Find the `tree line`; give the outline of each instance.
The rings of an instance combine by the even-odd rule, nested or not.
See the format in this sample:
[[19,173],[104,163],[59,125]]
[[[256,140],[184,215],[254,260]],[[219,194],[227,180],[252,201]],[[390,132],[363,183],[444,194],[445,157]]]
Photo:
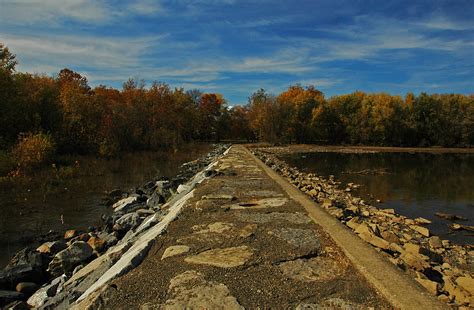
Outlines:
[[312,86],[306,87],[296,85],[276,96],[269,94],[262,89],[252,94],[247,105],[249,126],[259,139],[276,143],[313,143],[341,145],[412,146],[468,147],[474,145],[474,95],[450,94],[430,94],[422,93],[417,96],[409,92],[405,97],[379,93],[368,94],[358,91],[351,94],[334,96],[326,100],[323,93]]
[[101,85],[92,88],[85,77],[67,68],[62,70],[55,76],[50,76],[18,72],[14,71],[17,64],[15,56],[4,45],[0,45],[0,145],[2,150],[9,150],[20,144],[24,148],[29,144],[54,144],[55,153],[96,154],[103,156],[113,156],[124,152],[138,150],[177,149],[180,145],[193,141],[216,141],[241,134],[241,125],[244,121],[241,108],[229,109],[223,95],[179,88],[172,88],[165,83],[153,82],[148,88],[143,81],[128,79],[120,90]]
[[273,95],[261,89],[251,95],[246,106],[228,107],[225,98],[219,94],[173,88],[164,83],[153,82],[148,88],[142,80],[130,79],[124,83],[121,90],[101,85],[92,88],[85,77],[69,69],[64,69],[54,76],[16,72],[17,59],[7,47],[0,43],[0,149],[26,153],[30,157],[34,155],[35,144],[58,153],[93,154],[104,156],[113,156],[127,151],[178,148],[181,144],[193,141],[219,141],[223,139],[242,139],[246,141],[266,141],[274,143],[356,144],[398,146],[469,146],[474,144],[474,95],[446,94],[407,94],[404,98],[383,93],[369,94],[361,92],[327,98],[316,87],[291,86],[279,95]]

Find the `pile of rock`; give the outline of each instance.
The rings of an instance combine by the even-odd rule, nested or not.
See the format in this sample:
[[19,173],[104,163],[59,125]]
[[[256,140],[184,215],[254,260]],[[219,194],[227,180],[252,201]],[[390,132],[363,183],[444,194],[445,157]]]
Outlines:
[[311,173],[304,173],[295,168],[289,166],[269,151],[258,149],[253,152],[267,165],[284,177],[292,184],[308,195],[335,217],[353,230],[363,239],[382,253],[387,256],[389,260],[411,275],[432,294],[448,304],[459,306],[474,307],[474,247],[457,245],[433,235],[424,225],[429,224],[429,220],[422,218],[411,219],[397,213],[392,209],[379,209],[369,204],[362,199],[354,196],[350,193],[359,185],[349,183],[345,188],[340,188],[341,183],[334,180],[332,176],[327,179]]
[[[113,215],[102,215],[103,225],[99,228],[90,227],[88,232],[73,230],[68,230],[59,238],[53,233],[46,236],[47,241],[42,244],[37,248],[27,248],[20,251],[12,258],[10,262],[0,273],[0,307],[5,307],[9,309],[26,309],[30,307],[47,309],[54,308],[65,299],[67,305],[78,297],[78,293],[85,291],[104,271],[99,269],[109,268],[131,246],[133,237],[137,234],[137,230],[143,231],[157,223],[167,212],[164,207],[167,201],[177,193],[183,190],[183,184],[223,153],[228,146],[224,145],[215,145],[212,151],[199,159],[183,164],[178,175],[172,179],[160,179],[151,181],[137,188],[131,193],[115,190],[109,193],[106,201],[113,206]],[[64,292],[75,287],[74,293]],[[86,266],[90,263],[95,266]]]

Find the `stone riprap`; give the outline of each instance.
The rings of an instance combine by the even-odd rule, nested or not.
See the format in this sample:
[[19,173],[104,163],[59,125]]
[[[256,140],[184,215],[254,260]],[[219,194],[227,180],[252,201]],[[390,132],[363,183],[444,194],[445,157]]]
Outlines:
[[195,188],[193,197],[187,201],[177,219],[170,223],[165,234],[159,236],[146,257],[138,267],[114,280],[76,305],[78,309],[93,307],[132,309],[223,309],[262,308],[315,309],[333,304],[354,308],[385,308],[390,306],[385,300],[354,268],[343,252],[321,228],[310,219],[302,206],[296,202],[258,166],[255,160],[243,146],[233,146],[228,153],[213,166],[216,175],[204,181]]
[[38,238],[44,243],[37,248],[29,247],[18,252],[4,269],[0,271],[0,290],[4,292],[0,297],[0,307],[20,309],[26,307],[45,308],[67,308],[79,298],[84,297],[86,292],[102,286],[121,274],[137,266],[145,256],[148,250],[155,241],[155,237],[164,231],[169,221],[173,220],[186,200],[191,197],[193,188],[204,179],[213,175],[215,171],[208,167],[229,147],[222,144],[214,146],[211,152],[191,162],[183,164],[178,175],[171,179],[160,177],[136,188],[131,193],[113,189],[107,196],[106,202],[114,211],[113,215],[103,217],[104,224],[99,227],[90,227],[87,232],[75,230],[68,230],[62,235],[52,232]]
[[[442,309],[443,305],[433,297],[425,296],[421,289],[410,285],[417,282],[398,272],[411,283],[400,281],[407,294],[390,295],[391,291],[375,289],[372,281],[354,260],[354,256],[335,242],[334,231],[329,235],[327,225],[318,219],[289,188],[296,190],[288,184],[283,185],[243,146],[235,145],[218,157],[202,171],[196,174],[170,194],[166,194],[165,182],[144,186],[136,200],[129,199],[116,206],[131,212],[120,211],[107,225],[112,229],[115,225],[129,228],[109,240],[97,233],[71,232],[67,247],[64,252],[76,242],[87,255],[92,247],[103,247],[102,254],[69,264],[53,264],[66,273],[50,281],[29,298],[28,303],[42,309],[64,308],[73,309],[231,309],[251,308],[318,309],[337,308],[342,309],[395,308],[408,303],[394,302],[394,298],[401,300],[416,300],[414,304],[402,308],[419,308]],[[470,297],[463,294],[473,288],[470,278],[454,278],[448,282],[456,299]],[[374,234],[373,243],[383,243],[383,231],[370,224],[360,226],[360,234]],[[411,247],[406,258],[416,260],[419,255],[428,255],[423,249]],[[372,255],[383,257],[351,233],[348,239],[360,241]],[[382,269],[389,279],[395,268],[387,262],[388,270]],[[9,291],[4,293],[6,301],[18,295]],[[160,199],[153,198],[158,191],[164,194]],[[342,229],[348,230],[338,222],[326,215]],[[31,282],[28,278],[22,277],[20,282]],[[105,238],[103,243],[91,238]],[[21,267],[22,255],[16,260]],[[374,268],[370,263],[362,269]],[[160,204],[152,206],[150,199]],[[166,204],[161,202],[166,195]]]
[[[353,230],[362,239],[373,246],[393,263],[412,277],[431,294],[451,306],[474,307],[474,295],[472,291],[474,280],[474,247],[457,245],[446,240],[442,240],[437,236],[432,236],[428,228],[422,226],[431,222],[423,218],[411,219],[395,213],[394,209],[380,209],[373,206],[356,196],[352,193],[359,185],[351,183],[344,187],[332,177],[328,179],[312,173],[304,173],[280,160],[277,156],[291,152],[291,148],[277,147],[253,149],[254,154],[273,170],[285,178],[289,182],[317,202],[329,213]],[[461,285],[465,281],[471,283],[471,287]]]

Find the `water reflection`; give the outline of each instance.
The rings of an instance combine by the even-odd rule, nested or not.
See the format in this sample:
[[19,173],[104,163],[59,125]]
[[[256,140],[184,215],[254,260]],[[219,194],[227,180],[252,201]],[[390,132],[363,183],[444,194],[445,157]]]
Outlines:
[[39,171],[29,180],[20,184],[0,187],[0,267],[4,265],[14,253],[25,246],[34,243],[36,236],[52,230],[62,232],[67,229],[85,229],[89,226],[101,224],[100,218],[102,214],[111,212],[110,208],[101,205],[103,192],[118,188],[125,190],[130,190],[156,177],[163,176],[171,177],[177,174],[180,164],[194,159],[211,150],[209,145],[195,145],[177,153],[143,152],[123,155],[120,159],[113,159],[109,160],[92,157],[75,157],[74,160],[78,160],[80,167],[69,174],[58,177],[52,172],[50,168]]
[[458,232],[452,235],[447,226],[448,222],[435,216],[435,212],[453,213],[468,218],[463,224],[474,225],[474,154],[399,153],[326,153],[317,153],[295,154],[282,158],[290,164],[306,172],[314,172],[322,176],[334,175],[336,179],[344,183],[354,182],[363,185],[356,194],[367,199],[373,198],[383,200],[377,207],[386,208],[394,208],[398,213],[411,217],[424,217],[434,221],[429,227],[432,232],[445,238],[461,243],[473,243],[472,232]]

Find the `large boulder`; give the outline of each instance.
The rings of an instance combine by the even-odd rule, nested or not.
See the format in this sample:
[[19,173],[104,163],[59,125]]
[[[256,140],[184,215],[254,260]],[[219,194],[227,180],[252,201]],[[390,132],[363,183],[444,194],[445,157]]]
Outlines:
[[30,248],[24,248],[15,254],[15,255],[9,262],[6,268],[10,268],[21,265],[28,265],[32,266],[35,270],[40,271],[46,269],[50,259],[47,255],[42,254]]
[[59,276],[64,273],[70,272],[78,265],[82,263],[87,261],[93,254],[93,250],[90,245],[85,242],[81,241],[77,241],[70,245],[69,247],[55,255],[55,256],[49,265],[48,270],[55,277]]
[[60,276],[50,282],[51,283],[44,286],[38,290],[30,297],[29,297],[27,301],[28,305],[34,308],[38,308],[44,305],[49,298],[54,297],[57,293],[58,288],[59,286],[64,284],[66,279],[65,276]]
[[20,264],[15,266],[6,268],[0,272],[0,289],[14,290],[16,285],[20,282],[33,282],[38,283],[42,282],[43,276],[43,272],[29,264]]

